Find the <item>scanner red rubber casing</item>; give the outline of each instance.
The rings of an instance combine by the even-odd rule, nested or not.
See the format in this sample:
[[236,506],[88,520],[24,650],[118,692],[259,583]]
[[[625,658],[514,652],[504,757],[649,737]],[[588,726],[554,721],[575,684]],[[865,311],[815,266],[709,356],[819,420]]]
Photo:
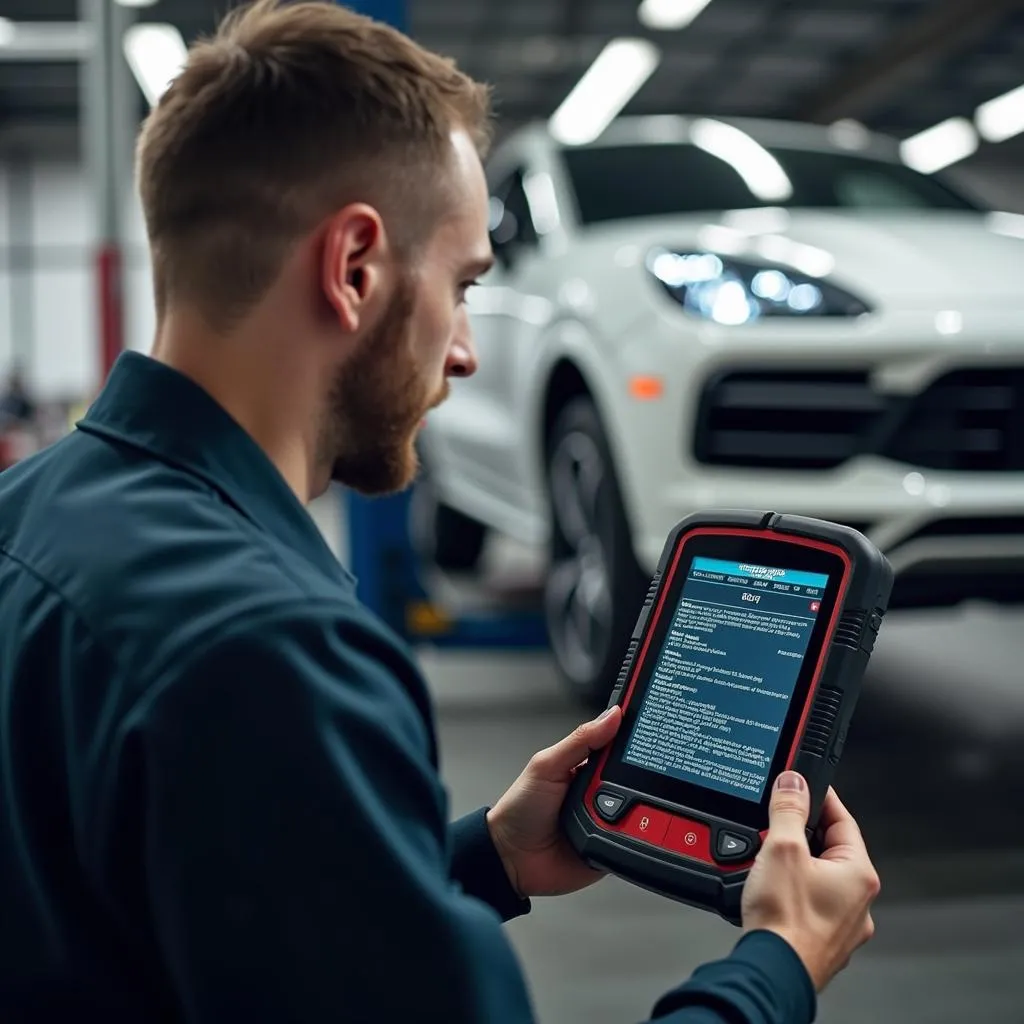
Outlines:
[[[814,519],[743,510],[724,510],[695,514],[680,522],[669,536],[642,609],[609,705],[629,706],[657,622],[688,540],[709,534],[774,539],[832,552],[842,560],[844,573],[799,722],[785,765],[806,777],[812,794],[809,833],[813,832],[842,751],[867,664],[888,604],[894,578],[890,564],[872,543],[853,529]],[[571,844],[586,861],[640,886],[719,915],[737,925],[741,923],[740,907],[742,890],[759,841],[749,828],[616,785],[613,789],[627,796],[626,813],[612,825],[594,812],[594,796],[606,786],[601,774],[610,753],[610,746],[592,755],[576,777],[561,811],[562,826]],[[712,851],[722,830],[749,836],[751,855],[738,863],[720,863]]]

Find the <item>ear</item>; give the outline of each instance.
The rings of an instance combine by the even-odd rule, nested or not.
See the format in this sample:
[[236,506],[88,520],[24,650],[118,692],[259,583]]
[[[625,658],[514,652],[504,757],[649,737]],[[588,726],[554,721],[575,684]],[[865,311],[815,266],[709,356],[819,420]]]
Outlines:
[[388,247],[386,234],[381,216],[374,208],[366,204],[353,204],[337,212],[327,223],[322,252],[322,289],[343,330],[352,333],[358,330],[364,318],[367,307],[371,305],[382,285],[385,261]]

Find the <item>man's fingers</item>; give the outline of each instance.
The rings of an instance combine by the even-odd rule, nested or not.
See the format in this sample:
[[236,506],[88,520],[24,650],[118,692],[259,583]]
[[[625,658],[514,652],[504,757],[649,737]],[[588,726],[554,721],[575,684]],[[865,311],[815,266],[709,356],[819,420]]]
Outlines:
[[842,802],[834,790],[830,788],[823,804],[820,819],[820,828],[823,838],[822,859],[837,860],[868,856],[866,846],[858,824]]
[[808,849],[805,832],[810,810],[810,799],[808,786],[802,776],[794,772],[784,772],[779,776],[774,787],[769,808],[769,819],[768,842],[773,846],[788,845],[798,845],[802,848]]
[[606,746],[614,737],[621,723],[621,709],[616,705],[607,710],[598,718],[580,725],[566,738],[536,754],[531,761],[530,767],[536,776],[550,782],[566,782],[572,776],[573,770],[589,757],[592,752]]

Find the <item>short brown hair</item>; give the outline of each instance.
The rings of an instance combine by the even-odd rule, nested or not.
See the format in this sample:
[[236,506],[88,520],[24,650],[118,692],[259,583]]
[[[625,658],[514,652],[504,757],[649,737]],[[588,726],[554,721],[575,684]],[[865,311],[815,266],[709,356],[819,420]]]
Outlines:
[[161,315],[170,299],[192,302],[214,326],[224,326],[250,309],[273,282],[290,247],[336,209],[358,200],[379,206],[397,245],[410,250],[428,234],[440,211],[443,177],[453,128],[469,132],[483,156],[490,142],[490,91],[458,70],[453,62],[429,52],[398,31],[327,0],[259,0],[228,15],[214,35],[193,45],[186,65],[144,124],[137,150],[137,174],[153,257],[157,310]]

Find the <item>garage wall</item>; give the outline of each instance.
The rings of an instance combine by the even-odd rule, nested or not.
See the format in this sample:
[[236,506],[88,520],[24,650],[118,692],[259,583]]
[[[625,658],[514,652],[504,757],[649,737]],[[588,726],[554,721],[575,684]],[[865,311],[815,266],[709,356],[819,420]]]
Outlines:
[[[99,383],[99,352],[97,306],[91,263],[95,232],[91,211],[91,197],[81,167],[73,162],[8,161],[0,164],[0,379],[15,360],[21,365],[40,400],[78,401],[88,397]],[[145,350],[150,347],[155,327],[149,265],[141,214],[135,195],[125,197],[127,245],[125,256],[126,341],[130,348]],[[986,202],[998,208],[1024,213],[1024,168],[997,165],[981,166],[967,163],[953,174]]]
[[[96,229],[92,213],[92,198],[81,166],[72,162],[40,162],[10,160],[0,166],[0,376],[16,361],[23,369],[35,393],[41,400],[76,401],[88,397],[99,382],[98,316],[93,265]],[[154,325],[148,260],[140,210],[133,195],[125,199],[127,242],[125,257],[126,338],[130,347],[144,349],[150,346]]]

